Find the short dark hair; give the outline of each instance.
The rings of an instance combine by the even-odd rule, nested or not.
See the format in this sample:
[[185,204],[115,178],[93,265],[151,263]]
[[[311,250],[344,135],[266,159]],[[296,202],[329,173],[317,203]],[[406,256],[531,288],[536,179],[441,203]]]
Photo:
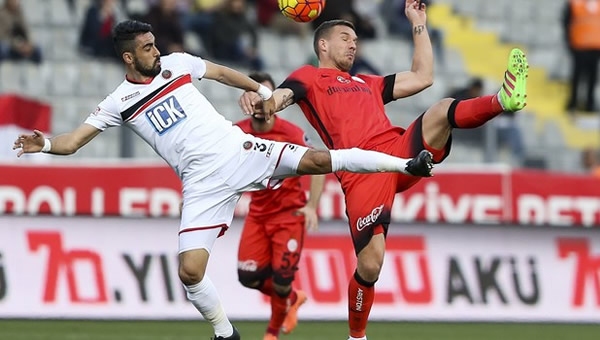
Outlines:
[[276,87],[272,77],[271,76],[271,75],[265,72],[260,72],[256,71],[258,72],[253,72],[249,74],[249,77],[259,83],[268,82],[270,83],[273,89]]
[[135,48],[134,40],[138,35],[147,33],[152,31],[152,27],[150,24],[134,20],[128,20],[121,22],[114,27],[112,31],[112,36],[113,44],[115,51],[120,58],[124,52],[133,52]]
[[316,56],[319,57],[318,43],[320,39],[321,39],[327,35],[333,27],[338,26],[346,26],[354,30],[355,30],[355,26],[352,22],[345,20],[338,19],[326,21],[320,24],[315,31],[314,34],[313,46]]

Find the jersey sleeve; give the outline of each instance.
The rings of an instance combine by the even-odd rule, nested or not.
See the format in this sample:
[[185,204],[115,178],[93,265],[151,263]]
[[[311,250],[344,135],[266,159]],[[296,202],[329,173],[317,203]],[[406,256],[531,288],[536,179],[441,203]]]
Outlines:
[[385,76],[369,75],[364,75],[362,74],[358,76],[370,85],[370,87],[376,90],[381,93],[382,99],[384,104],[394,101],[393,94],[394,85],[396,76],[393,74]]
[[190,74],[192,78],[199,79],[205,76],[206,70],[206,62],[202,58],[186,53],[177,53],[178,56],[184,61],[186,65],[189,65]]
[[115,102],[114,99],[108,96],[98,105],[95,111],[90,114],[84,123],[91,125],[100,130],[103,131],[107,128],[122,125],[123,122],[118,107]]
[[315,78],[315,74],[316,68],[312,66],[307,65],[300,68],[290,74],[278,88],[287,88],[293,91],[294,95],[293,99],[295,103],[302,99],[306,98],[309,89],[311,88]]

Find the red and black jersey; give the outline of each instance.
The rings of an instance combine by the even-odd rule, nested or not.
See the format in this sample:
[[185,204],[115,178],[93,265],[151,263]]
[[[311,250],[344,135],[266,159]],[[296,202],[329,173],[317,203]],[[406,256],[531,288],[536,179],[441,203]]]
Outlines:
[[[366,149],[383,142],[404,130],[392,125],[384,110],[384,105],[393,100],[393,90],[395,75],[386,76],[362,75],[352,76],[348,73],[334,69],[320,68],[306,65],[293,72],[278,88],[290,88],[294,93],[294,101],[298,104],[308,120],[320,136],[327,147],[331,149],[337,149],[359,147]],[[397,133],[390,134],[390,130]]]

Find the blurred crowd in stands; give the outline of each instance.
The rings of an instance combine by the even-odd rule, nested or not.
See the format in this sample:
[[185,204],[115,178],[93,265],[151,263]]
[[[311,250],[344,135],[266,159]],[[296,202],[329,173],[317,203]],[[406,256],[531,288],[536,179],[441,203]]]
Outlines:
[[[143,8],[131,6],[132,0],[95,0],[84,3],[74,0],[65,0],[74,14],[77,6],[88,5],[83,20],[79,25],[79,51],[86,55],[116,60],[110,40],[110,32],[114,24],[126,18],[143,20],[153,25],[159,49],[166,54],[177,51],[185,51],[209,58],[244,66],[251,69],[262,70],[266,66],[261,55],[270,52],[259,50],[259,29],[267,28],[283,36],[310,37],[311,30],[326,20],[341,18],[353,21],[361,41],[375,39],[382,34],[377,29],[385,29],[388,36],[408,40],[412,39],[411,25],[404,14],[404,0],[328,0],[322,15],[310,24],[298,24],[279,14],[277,0],[147,0]],[[563,21],[565,43],[572,56],[570,96],[565,109],[572,113],[577,111],[594,112],[598,110],[595,98],[600,58],[600,0],[564,0]],[[40,63],[43,57],[40,47],[32,40],[26,20],[27,15],[22,12],[19,0],[4,0],[0,12],[0,60],[23,60]],[[437,62],[442,66],[445,62],[444,39],[442,30],[429,27]],[[359,54],[352,73],[381,73],[371,61]],[[184,39],[186,32],[195,35],[200,43],[200,50],[191,50]],[[382,18],[386,27],[374,25],[375,18]],[[422,0],[428,5],[432,5],[432,0]],[[315,63],[315,59],[309,59],[306,63]]]
[[[404,13],[405,0],[328,0],[322,14],[314,22],[307,24],[296,23],[280,15],[277,0],[146,0],[143,6],[132,6],[132,0],[95,0],[88,2],[65,0],[73,15],[78,11],[83,10],[85,14],[78,26],[78,50],[83,55],[118,62],[118,58],[112,49],[111,30],[116,23],[127,18],[142,20],[153,25],[157,45],[163,54],[180,51],[184,51],[223,63],[260,71],[265,69],[264,54],[269,52],[259,48],[260,31],[266,29],[283,37],[292,36],[311,39],[312,31],[323,21],[340,18],[354,22],[360,41],[378,39],[383,34],[393,39],[412,40],[412,28]],[[598,111],[595,95],[600,55],[600,0],[561,0],[565,2],[562,15],[565,41],[571,56],[570,94],[565,109],[568,113]],[[41,64],[44,58],[41,47],[31,38],[26,16],[21,7],[20,0],[0,0],[0,60],[23,61]],[[513,165],[522,164],[525,154],[522,136],[513,116],[505,116],[495,126],[500,142],[508,147],[516,160]],[[461,88],[452,89],[447,95],[463,99],[483,94],[483,79],[475,78]],[[443,31],[433,27],[429,28],[437,65],[443,68],[446,58]],[[380,74],[388,70],[381,70],[359,50],[351,74],[362,73]],[[186,35],[192,35],[200,43],[195,46],[186,46]],[[463,136],[481,144],[482,132],[474,130],[475,137]],[[306,63],[317,64],[314,56],[307,59]],[[581,159],[596,159],[585,153]],[[407,51],[406,55],[397,57],[410,58],[412,51]],[[431,0],[423,0],[429,6],[433,5]],[[377,18],[384,25],[376,25]],[[77,6],[89,6],[82,9]]]
[[[148,0],[144,10],[133,8],[128,0],[93,0],[86,9],[84,19],[80,24],[79,47],[81,53],[98,58],[116,59],[110,40],[111,28],[118,22],[127,18],[142,20],[153,25],[158,47],[165,54],[178,51],[185,51],[202,56],[259,70],[264,69],[263,53],[269,53],[259,49],[259,29],[267,28],[283,36],[307,37],[323,21],[340,18],[354,22],[360,40],[376,39],[379,34],[373,19],[377,17],[384,18],[388,35],[408,40],[412,39],[411,25],[404,14],[404,0],[328,0],[325,9],[318,19],[309,24],[296,23],[279,14],[277,0]],[[0,60],[29,60],[38,63],[42,61],[41,51],[30,38],[26,21],[19,0],[6,0],[0,11]],[[430,32],[437,56],[440,60],[444,59],[442,31],[430,28]],[[360,55],[352,72],[379,73],[373,63]],[[195,35],[201,43],[201,50],[191,50],[184,40],[186,32]],[[74,0],[65,0],[74,14],[81,3]],[[306,63],[315,63],[310,58]]]
[[5,0],[3,5],[0,9],[0,62],[4,59],[13,60],[26,60],[38,63],[42,61],[41,49],[32,42],[24,14],[22,11],[19,0]]

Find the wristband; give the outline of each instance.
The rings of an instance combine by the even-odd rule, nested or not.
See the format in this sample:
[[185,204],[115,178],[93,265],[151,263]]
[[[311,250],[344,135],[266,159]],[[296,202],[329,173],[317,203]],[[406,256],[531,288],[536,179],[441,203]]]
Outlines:
[[269,88],[261,84],[259,84],[259,87],[257,91],[256,91],[262,99],[264,101],[268,100],[272,97],[273,93]]
[[45,140],[43,148],[42,147],[41,152],[47,153],[50,152],[51,148],[51,143],[50,139],[46,138],[45,139]]

